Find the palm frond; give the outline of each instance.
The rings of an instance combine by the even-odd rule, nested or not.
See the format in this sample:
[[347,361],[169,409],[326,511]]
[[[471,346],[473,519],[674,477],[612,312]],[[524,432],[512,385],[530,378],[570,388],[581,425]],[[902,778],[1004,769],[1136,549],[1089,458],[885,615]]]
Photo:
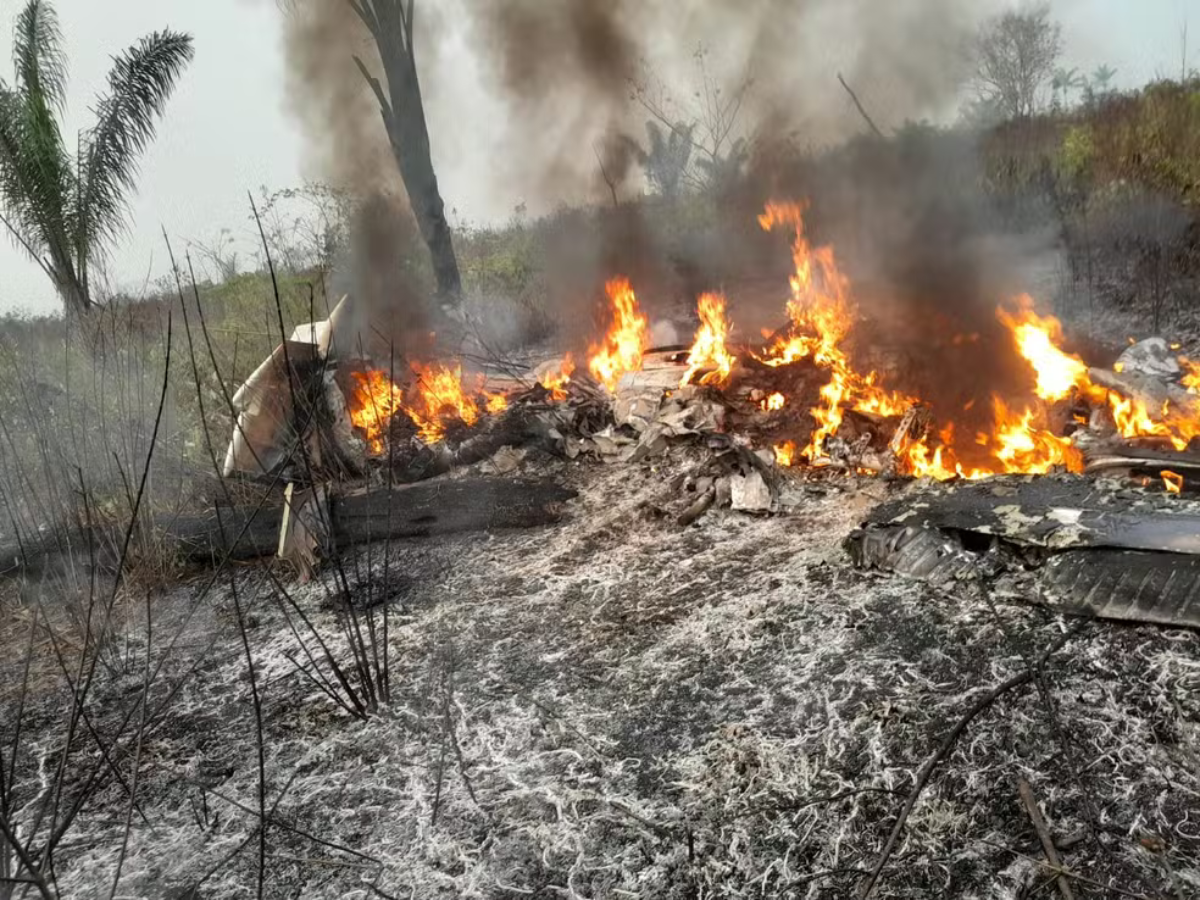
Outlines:
[[0,84],[0,218],[11,238],[37,261],[42,262],[43,242],[35,224],[25,188],[21,181],[19,130],[20,103],[17,95]]
[[97,102],[97,124],[82,136],[80,156],[80,183],[75,238],[80,269],[85,271],[88,258],[97,251],[102,241],[117,235],[122,230],[126,208],[126,193],[135,186],[139,156],[153,137],[156,123],[183,69],[194,56],[192,37],[182,33],[163,31],[148,36],[117,58],[109,77],[109,92]]
[[47,254],[56,260],[70,258],[70,215],[68,199],[73,191],[74,181],[70,158],[63,147],[57,123],[49,109],[42,104],[31,101],[27,92],[11,90],[0,84],[0,201],[9,229],[28,252],[44,264],[41,254]]
[[2,150],[5,172],[2,186],[10,221],[18,223],[30,244],[41,244],[55,259],[60,254],[69,254],[70,206],[68,199],[75,189],[72,162],[63,143],[57,116],[65,104],[66,62],[57,16],[48,0],[29,0],[14,24],[13,50],[16,78],[14,89],[8,92],[4,117],[6,150]]
[[15,21],[13,51],[16,72],[16,87],[31,101],[45,106],[47,110],[61,111],[65,103],[67,68],[57,16],[51,4],[45,0],[30,0]]

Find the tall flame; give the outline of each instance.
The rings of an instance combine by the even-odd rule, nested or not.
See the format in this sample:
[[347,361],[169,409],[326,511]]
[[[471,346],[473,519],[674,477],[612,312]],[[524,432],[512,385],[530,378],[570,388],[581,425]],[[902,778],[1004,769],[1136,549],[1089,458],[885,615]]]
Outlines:
[[758,220],[763,229],[771,230],[780,225],[791,226],[794,232],[792,249],[795,274],[790,277],[791,297],[787,306],[790,322],[789,333],[764,352],[759,361],[774,367],[787,365],[810,356],[816,364],[830,370],[830,380],[820,391],[821,405],[809,411],[818,424],[802,453],[812,461],[823,455],[825,439],[836,433],[841,425],[847,408],[884,415],[899,415],[916,402],[914,398],[879,387],[877,373],[858,374],[841,345],[856,318],[849,296],[849,283],[838,267],[832,247],[812,247],[804,233],[804,209],[795,203],[769,203]]
[[647,319],[640,311],[637,300],[628,280],[620,277],[607,281],[606,290],[613,310],[613,322],[602,344],[592,347],[590,352],[589,369],[595,378],[607,387],[610,392],[615,392],[618,382],[625,373],[639,369],[649,341]]
[[1069,355],[1058,349],[1062,341],[1062,324],[1052,316],[1040,317],[1033,309],[1034,301],[1027,295],[1020,295],[1016,301],[1018,308],[1014,314],[1001,307],[997,311],[997,318],[1011,330],[1019,352],[1033,367],[1037,380],[1035,391],[1041,399],[1052,402],[1066,398],[1075,387],[1090,385],[1086,364],[1076,356]]
[[692,383],[692,379],[703,369],[713,369],[700,378],[700,384],[720,385],[729,379],[735,360],[725,345],[730,329],[726,317],[726,300],[722,294],[705,293],[698,299],[697,310],[701,323],[688,357],[688,368],[681,381],[681,386]]

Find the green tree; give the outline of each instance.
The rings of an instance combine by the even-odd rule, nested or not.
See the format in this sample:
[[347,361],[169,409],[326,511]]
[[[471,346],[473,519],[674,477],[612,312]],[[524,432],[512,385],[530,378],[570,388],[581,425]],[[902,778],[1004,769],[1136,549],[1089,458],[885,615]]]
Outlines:
[[108,91],[95,102],[96,123],[78,135],[76,154],[69,152],[63,138],[60,120],[65,105],[67,65],[56,13],[47,0],[29,0],[15,22],[13,48],[15,76],[11,85],[0,79],[0,220],[17,243],[41,266],[56,288],[69,314],[86,312],[93,304],[89,281],[90,266],[100,260],[124,227],[128,194],[135,188],[139,158],[153,137],[155,126],[182,70],[194,55],[191,36],[169,31],[151,34],[116,58],[108,79]]

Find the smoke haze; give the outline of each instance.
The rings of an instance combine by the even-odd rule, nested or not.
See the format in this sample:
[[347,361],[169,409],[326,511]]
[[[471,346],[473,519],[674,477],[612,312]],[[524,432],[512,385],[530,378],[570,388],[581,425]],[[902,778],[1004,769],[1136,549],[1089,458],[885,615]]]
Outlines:
[[[436,163],[473,174],[459,179],[465,195],[447,197],[447,206],[502,211],[524,202],[536,214],[563,204],[605,199],[608,189],[599,176],[596,153],[612,147],[615,130],[641,138],[648,112],[631,99],[633,83],[649,86],[681,123],[699,116],[697,48],[706,47],[705,62],[713,84],[727,90],[752,78],[739,130],[744,134],[792,135],[805,147],[830,146],[865,128],[835,76],[841,72],[885,131],[910,119],[943,117],[954,108],[966,73],[964,44],[996,3],[961,4],[955,0],[914,0],[885,4],[861,0],[748,0],[735,6],[721,0],[685,0],[670,4],[585,0],[450,0],[417,4],[417,50]],[[397,187],[377,106],[352,61],[355,53],[378,72],[371,43],[349,4],[338,0],[297,0],[284,20],[290,106],[307,130],[309,163],[320,176],[353,188]],[[616,176],[632,174],[633,168],[618,161]]]
[[[922,0],[884,4],[860,0],[748,0],[736,6],[719,0],[686,0],[668,5],[618,0],[451,0],[417,6],[417,52],[436,165],[472,170],[470,197],[446,196],[447,205],[507,210],[523,202],[536,215],[566,204],[594,203],[595,210],[560,215],[545,232],[545,286],[568,341],[596,333],[592,312],[606,276],[628,275],[653,314],[686,308],[701,290],[730,288],[731,310],[744,331],[781,313],[780,290],[754,291],[754,280],[785,286],[789,257],[778,235],[762,235],[753,218],[767,197],[811,198],[810,230],[813,241],[834,243],[867,317],[859,344],[890,348],[904,383],[946,410],[959,410],[986,387],[1016,391],[1027,374],[1014,364],[994,315],[996,303],[1016,290],[1016,256],[989,239],[989,211],[979,191],[975,148],[964,138],[882,143],[855,139],[869,130],[836,77],[843,74],[879,128],[889,133],[912,121],[944,119],[960,102],[968,72],[967,43],[996,4]],[[414,287],[396,282],[394,241],[413,237],[398,206],[403,195],[375,102],[352,61],[355,53],[378,72],[368,37],[347,3],[311,0],[286,25],[292,104],[310,132],[310,157],[322,176],[368,197],[354,250],[351,289],[400,331],[423,328],[421,314],[408,308]],[[750,80],[735,134],[757,141],[748,176],[719,201],[721,217],[679,239],[651,202],[612,209],[612,190],[624,201],[643,192],[629,137],[641,141],[650,112],[635,97],[636,90],[677,123],[703,120],[705,87],[729,91]],[[975,373],[948,387],[940,374],[947,371]]]

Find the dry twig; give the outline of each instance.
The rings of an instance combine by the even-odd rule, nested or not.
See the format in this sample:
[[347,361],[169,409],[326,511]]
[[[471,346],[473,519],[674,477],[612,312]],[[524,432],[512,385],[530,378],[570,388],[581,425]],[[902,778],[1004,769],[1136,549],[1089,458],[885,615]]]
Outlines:
[[868,900],[873,894],[883,871],[891,857],[907,819],[938,764],[949,755],[961,735],[975,718],[994,703],[1000,697],[1016,688],[1026,685],[1033,681],[1037,669],[1064,646],[1079,631],[1077,626],[1059,637],[1039,658],[1035,666],[1026,669],[994,687],[976,701],[963,715],[934,752],[921,767],[914,785],[889,835],[883,851],[860,894],[861,900]]
[[1063,868],[1047,824],[1042,814],[1031,786],[1027,780],[1021,777],[1018,781],[1018,791],[1051,866],[1058,872],[1056,879],[1059,891],[1064,900],[1075,900],[1067,878],[1062,872]]

